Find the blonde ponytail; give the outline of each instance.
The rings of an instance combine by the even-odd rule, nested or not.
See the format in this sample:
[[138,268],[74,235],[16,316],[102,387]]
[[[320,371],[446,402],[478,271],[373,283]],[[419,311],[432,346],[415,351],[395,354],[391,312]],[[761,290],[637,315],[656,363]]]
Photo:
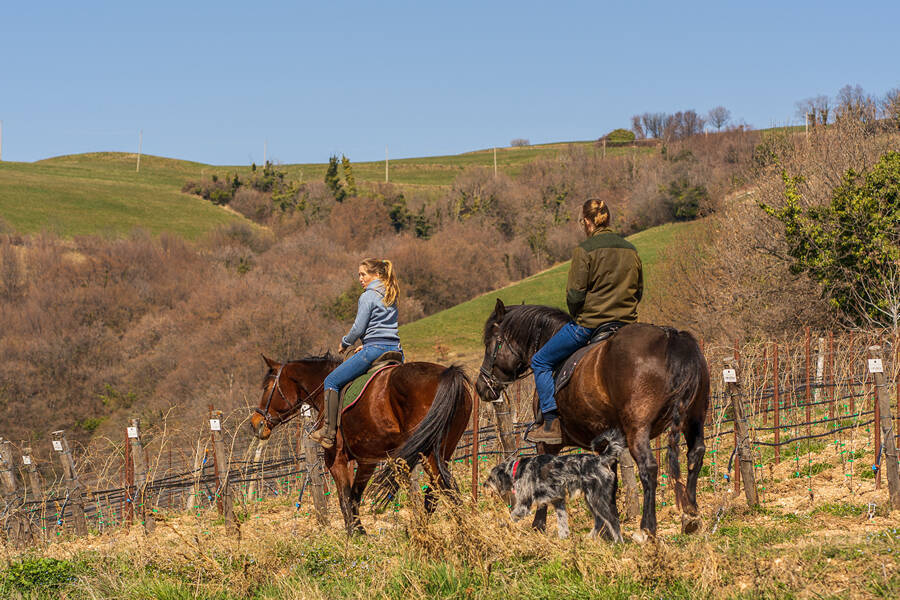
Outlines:
[[586,200],[582,207],[582,217],[587,220],[596,228],[607,227],[610,222],[610,213],[608,207],[604,201],[600,199],[593,198]]
[[385,288],[385,292],[383,302],[385,306],[391,306],[397,301],[399,294],[399,284],[395,274],[393,265],[390,260],[383,260],[372,258],[367,258],[360,263],[367,273],[374,274],[381,280]]

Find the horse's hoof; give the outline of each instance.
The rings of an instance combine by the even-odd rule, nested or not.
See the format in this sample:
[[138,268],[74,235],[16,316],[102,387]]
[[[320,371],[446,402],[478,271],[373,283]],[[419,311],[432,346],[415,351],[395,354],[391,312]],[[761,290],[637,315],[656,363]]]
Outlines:
[[646,531],[642,529],[636,531],[632,533],[632,538],[636,543],[640,544],[644,544],[649,541],[650,537]]
[[702,524],[702,520],[699,516],[683,514],[682,517],[682,533],[687,534],[693,534],[700,530]]

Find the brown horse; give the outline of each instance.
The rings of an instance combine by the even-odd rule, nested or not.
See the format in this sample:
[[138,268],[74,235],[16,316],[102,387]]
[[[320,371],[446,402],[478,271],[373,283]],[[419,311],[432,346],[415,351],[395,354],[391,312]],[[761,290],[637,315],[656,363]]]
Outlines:
[[[365,533],[359,518],[359,504],[366,486],[380,461],[391,457],[405,461],[411,469],[425,455],[434,486],[445,491],[455,488],[445,462],[450,459],[469,420],[472,404],[469,381],[458,366],[447,367],[425,362],[412,362],[379,372],[369,383],[364,393],[344,415],[334,446],[325,451],[325,463],[336,483],[342,513],[348,533]],[[269,369],[263,381],[263,392],[259,407],[251,417],[250,423],[258,439],[268,439],[273,428],[296,415],[302,405],[308,405],[321,414],[323,407],[323,385],[325,377],[342,362],[327,354],[282,364],[264,357]],[[432,511],[435,500],[430,486],[425,493],[426,508]],[[384,477],[386,487],[397,487],[390,477]],[[355,476],[350,465],[351,460],[356,461]]]
[[[655,535],[657,526],[655,504],[658,466],[649,442],[669,427],[668,454],[669,475],[674,486],[677,506],[682,510],[682,530],[690,534],[700,526],[696,501],[696,487],[705,451],[703,428],[708,403],[709,379],[708,367],[696,341],[689,333],[646,324],[631,324],[623,327],[609,340],[597,344],[581,359],[568,385],[556,394],[564,444],[540,449],[555,454],[567,444],[589,449],[592,440],[606,429],[619,428],[624,434],[630,451],[636,462],[643,488],[643,509],[640,539]],[[507,307],[498,299],[494,310],[486,322],[484,333],[485,355],[476,389],[484,400],[496,400],[504,387],[526,374],[536,351],[571,318],[567,313],[552,307],[529,305]],[[686,439],[688,466],[687,490],[682,482],[678,456],[678,437],[681,432]],[[535,516],[534,527],[541,529],[545,526],[546,512],[545,508]],[[615,506],[615,485],[612,491]]]

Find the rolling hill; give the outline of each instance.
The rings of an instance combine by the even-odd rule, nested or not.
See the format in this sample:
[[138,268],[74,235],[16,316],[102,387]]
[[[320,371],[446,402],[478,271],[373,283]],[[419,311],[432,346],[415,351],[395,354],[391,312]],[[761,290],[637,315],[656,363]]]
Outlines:
[[[492,310],[498,297],[508,304],[545,304],[565,309],[565,287],[570,262],[565,262],[501,289],[490,292],[440,312],[402,326],[400,332],[403,345],[410,357],[416,359],[432,359],[436,356],[444,355],[456,358],[470,358],[483,352],[481,338],[484,322]],[[658,267],[662,252],[677,236],[689,232],[698,225],[698,221],[660,225],[633,235],[628,238],[638,249],[644,266],[645,290],[643,305],[653,304],[657,297]]]
[[[227,210],[180,191],[186,181],[235,173],[248,174],[250,166],[219,166],[147,155],[141,157],[140,172],[136,172],[136,154],[105,152],[61,156],[32,163],[0,162],[0,218],[18,232],[31,233],[49,230],[64,236],[93,234],[124,235],[138,226],[155,234],[168,231],[192,240],[220,225],[245,219]],[[493,149],[453,155],[390,160],[390,182],[400,185],[440,187],[451,184],[461,171],[472,166],[493,168],[494,154]],[[594,143],[583,141],[497,149],[497,169],[512,176],[519,173],[524,165],[539,158],[552,158],[570,146],[582,147],[593,152],[602,152]],[[291,179],[301,181],[322,181],[327,165],[323,163],[279,165]],[[353,163],[355,179],[362,183],[384,182],[384,161]],[[652,151],[645,148],[608,148],[607,155]]]

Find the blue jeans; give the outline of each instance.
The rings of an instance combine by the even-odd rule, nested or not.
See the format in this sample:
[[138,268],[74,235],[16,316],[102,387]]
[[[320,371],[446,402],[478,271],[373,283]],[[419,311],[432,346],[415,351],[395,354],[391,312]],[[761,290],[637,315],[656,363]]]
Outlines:
[[565,325],[538,350],[532,358],[531,364],[534,374],[535,384],[539,398],[539,405],[542,413],[547,413],[558,409],[554,395],[555,385],[552,371],[574,352],[588,343],[593,333],[593,329],[580,326],[570,321]]
[[371,344],[364,344],[361,349],[341,364],[325,378],[324,385],[325,390],[340,390],[343,386],[367,372],[373,362],[384,353],[390,351],[397,351],[402,352],[399,343],[375,343]]

